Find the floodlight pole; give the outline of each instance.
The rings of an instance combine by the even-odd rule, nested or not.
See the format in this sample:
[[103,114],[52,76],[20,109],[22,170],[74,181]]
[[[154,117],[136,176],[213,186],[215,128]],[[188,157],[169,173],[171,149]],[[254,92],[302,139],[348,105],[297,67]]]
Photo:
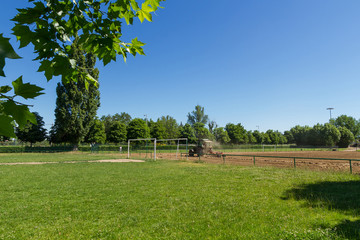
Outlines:
[[146,122],[146,127],[147,125],[147,114],[144,114],[144,115]]
[[331,111],[335,108],[330,107],[325,110],[328,110],[330,111],[330,116],[329,123],[332,118],[332,116]]

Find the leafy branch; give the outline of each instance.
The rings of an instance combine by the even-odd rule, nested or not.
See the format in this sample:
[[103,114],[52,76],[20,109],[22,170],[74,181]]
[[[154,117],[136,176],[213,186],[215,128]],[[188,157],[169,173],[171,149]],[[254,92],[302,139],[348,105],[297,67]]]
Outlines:
[[[35,0],[27,0],[34,5],[28,8],[18,9],[18,14],[11,20],[16,23],[12,30],[20,44],[20,49],[31,44],[34,48],[34,52],[37,56],[34,60],[40,61],[39,72],[43,72],[48,81],[55,76],[61,76],[62,82],[66,84],[77,79],[80,75],[87,80],[86,87],[91,83],[97,85],[97,81],[86,71],[78,67],[75,59],[71,58],[73,51],[72,42],[76,39],[85,52],[92,54],[106,65],[120,56],[126,61],[128,54],[135,56],[138,54],[145,55],[142,47],[146,45],[136,38],[129,43],[120,40],[122,36],[121,28],[123,20],[129,25],[133,24],[134,19],[138,18],[142,23],[145,19],[151,23],[153,13],[160,8],[160,4],[163,0]],[[12,82],[13,88],[7,85],[0,87],[0,121],[0,135],[14,137],[14,125],[16,124],[21,128],[28,122],[35,123],[36,119],[30,112],[27,105],[14,100],[15,97],[22,97],[26,99],[31,99],[42,94],[42,88],[22,81],[22,77]],[[4,69],[5,63],[5,58],[16,59],[21,58],[16,53],[6,37],[0,34],[0,76],[5,77]],[[7,94],[14,89],[14,95]]]

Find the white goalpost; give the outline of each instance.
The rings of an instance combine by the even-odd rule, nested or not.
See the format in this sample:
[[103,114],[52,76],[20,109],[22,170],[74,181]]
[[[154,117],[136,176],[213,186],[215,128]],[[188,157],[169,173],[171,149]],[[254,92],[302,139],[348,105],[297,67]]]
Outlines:
[[128,159],[130,159],[130,145],[131,141],[135,142],[136,141],[154,141],[154,161],[156,161],[156,142],[157,142],[156,138],[147,138],[145,139],[129,139],[128,142]]

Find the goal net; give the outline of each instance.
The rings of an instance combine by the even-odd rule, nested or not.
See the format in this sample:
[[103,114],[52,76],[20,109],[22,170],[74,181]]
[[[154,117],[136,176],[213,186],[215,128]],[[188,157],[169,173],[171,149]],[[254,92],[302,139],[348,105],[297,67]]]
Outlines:
[[146,138],[148,139],[128,139],[128,158],[146,159],[152,159],[156,161],[156,159],[161,159],[178,160],[183,159],[183,160],[187,159],[188,147],[188,138],[166,139]]
[[156,160],[156,138],[148,138],[144,139],[129,139],[128,142],[128,158],[147,159],[151,159]]
[[184,160],[188,158],[188,139],[186,138],[178,138],[176,139],[157,139],[157,145],[156,143],[157,153],[157,158],[159,159],[180,160],[180,159]]

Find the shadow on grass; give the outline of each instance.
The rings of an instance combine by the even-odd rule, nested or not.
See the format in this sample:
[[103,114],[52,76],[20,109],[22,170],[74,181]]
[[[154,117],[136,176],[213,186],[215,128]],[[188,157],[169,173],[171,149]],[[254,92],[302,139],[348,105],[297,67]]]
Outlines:
[[[305,200],[306,206],[313,207],[327,208],[328,210],[340,211],[357,218],[360,214],[360,181],[347,181],[345,182],[321,182],[312,184],[302,185],[286,191],[281,199],[285,200],[290,199],[301,200]],[[334,229],[338,235],[343,236],[349,239],[360,239],[360,220],[353,221],[345,220],[334,227]]]

